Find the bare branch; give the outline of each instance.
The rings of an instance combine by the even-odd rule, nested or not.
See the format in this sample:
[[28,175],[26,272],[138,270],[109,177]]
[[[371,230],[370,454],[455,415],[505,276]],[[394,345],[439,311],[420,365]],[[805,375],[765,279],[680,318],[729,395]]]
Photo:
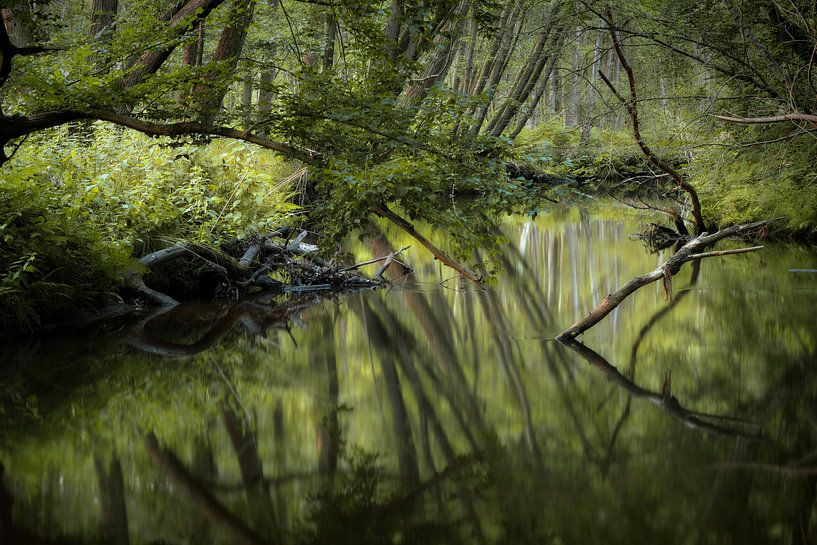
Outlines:
[[738,117],[715,115],[713,117],[720,120],[733,123],[746,124],[769,124],[787,122],[805,121],[817,125],[817,115],[797,113],[792,113],[777,116],[755,117]]

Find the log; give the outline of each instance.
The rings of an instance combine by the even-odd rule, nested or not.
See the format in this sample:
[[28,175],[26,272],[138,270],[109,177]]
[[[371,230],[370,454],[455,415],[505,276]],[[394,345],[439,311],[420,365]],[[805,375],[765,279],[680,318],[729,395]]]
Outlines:
[[254,243],[247,249],[239,261],[239,264],[244,267],[249,267],[253,260],[257,257],[260,252],[261,248],[261,243]]
[[598,323],[635,291],[647,285],[662,279],[666,281],[665,288],[667,294],[671,293],[671,284],[669,279],[679,271],[684,263],[704,257],[710,257],[716,255],[727,255],[750,252],[759,250],[762,246],[702,254],[696,252],[701,249],[727,237],[740,234],[765,225],[775,220],[769,220],[725,228],[713,234],[703,233],[685,245],[676,253],[660,266],[651,272],[634,278],[628,282],[618,290],[607,295],[591,312],[588,316],[578,321],[557,336],[556,340],[563,342],[574,338]]

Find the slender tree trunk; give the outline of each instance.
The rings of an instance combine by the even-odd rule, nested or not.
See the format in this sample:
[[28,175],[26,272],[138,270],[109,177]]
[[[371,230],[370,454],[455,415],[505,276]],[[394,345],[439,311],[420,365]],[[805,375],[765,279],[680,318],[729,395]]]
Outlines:
[[[516,42],[521,31],[521,23],[517,19],[522,7],[521,0],[518,0],[506,23],[507,29],[503,30],[498,39],[496,55],[491,56],[482,69],[476,83],[477,86],[473,94],[480,94],[484,92],[493,94],[503,76],[513,51],[512,45]],[[478,134],[485,120],[491,104],[495,99],[492,95],[491,100],[481,106],[471,127],[471,134]]]
[[400,52],[400,43],[401,31],[404,15],[404,0],[393,0],[391,10],[391,14],[386,31],[386,50],[388,57],[395,61]]
[[470,93],[475,76],[474,72],[475,58],[475,54],[477,46],[477,36],[478,24],[472,17],[469,21],[470,29],[466,66],[463,75],[463,94]]
[[[268,69],[261,71],[258,95],[258,107],[257,118],[258,122],[262,124],[266,121],[270,111],[272,102],[274,98],[274,94],[271,88],[274,82],[277,73],[275,69]],[[267,4],[270,9],[273,16],[277,15],[279,4],[279,0],[268,0]],[[276,48],[275,44],[271,44],[268,49],[267,54],[269,57],[274,58],[276,53]]]
[[242,90],[241,105],[245,128],[248,128],[252,121],[252,105],[253,89],[253,76],[252,72],[248,72],[242,84]]
[[579,82],[580,76],[579,72],[580,64],[580,44],[582,33],[581,27],[576,27],[574,34],[574,41],[572,54],[571,73],[571,87],[569,93],[566,118],[566,125],[569,127],[575,127],[578,123],[579,95]]
[[[558,58],[558,53],[551,60],[545,73],[541,78],[532,98],[527,112],[523,115],[518,115],[516,124],[510,135],[511,138],[516,138],[525,126],[531,114],[539,111],[538,109],[541,99],[546,92]],[[536,120],[533,125],[537,125]]]
[[196,40],[185,45],[183,55],[184,64],[190,66],[201,66],[205,37],[205,23],[203,20],[198,22],[196,33]]
[[404,91],[400,103],[403,108],[408,109],[417,108],[425,97],[429,89],[440,81],[444,80],[451,65],[455,47],[461,31],[463,15],[467,12],[469,4],[468,0],[461,0],[451,17],[452,21],[445,23],[449,26],[448,31],[440,31],[433,41],[434,45],[431,51],[431,55],[421,76],[412,80]]
[[326,30],[326,34],[323,55],[323,71],[326,72],[331,69],[334,59],[335,44],[338,27],[337,22],[333,14],[331,12],[327,15]]
[[589,143],[596,112],[595,103],[599,78],[598,74],[601,66],[601,51],[604,35],[602,31],[598,31],[594,45],[592,71],[590,76],[591,82],[591,86],[588,92],[586,103],[580,116],[581,129],[580,146],[586,147]]

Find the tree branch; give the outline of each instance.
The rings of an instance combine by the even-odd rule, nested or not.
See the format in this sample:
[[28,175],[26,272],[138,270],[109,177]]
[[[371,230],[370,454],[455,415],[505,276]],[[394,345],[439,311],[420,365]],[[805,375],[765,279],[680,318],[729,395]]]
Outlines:
[[689,195],[692,206],[692,212],[695,222],[696,234],[700,235],[705,229],[705,225],[701,210],[700,202],[696,191],[689,183],[684,180],[678,172],[667,163],[658,157],[645,142],[640,132],[639,121],[637,109],[638,100],[636,83],[633,71],[624,54],[619,37],[614,26],[612,11],[607,8],[605,21],[608,25],[608,30],[612,40],[615,52],[627,76],[630,93],[630,100],[625,99],[615,88],[608,78],[599,70],[599,74],[604,82],[612,91],[618,100],[627,107],[631,120],[633,136],[642,151],[649,161],[671,176],[677,184],[681,188]]
[[720,120],[733,123],[746,124],[770,124],[791,121],[789,122],[805,121],[817,125],[817,115],[794,113],[775,116],[757,117],[738,117],[715,115],[713,117]]
[[478,286],[483,287],[480,276],[450,257],[444,252],[433,244],[424,236],[416,230],[412,224],[402,217],[396,214],[385,205],[379,206],[374,206],[373,209],[377,214],[387,219],[405,231],[419,242],[434,255],[434,257],[447,266],[453,269],[467,278]]
[[[38,131],[62,125],[74,121],[85,119],[104,121],[135,130],[151,136],[162,136],[175,137],[189,135],[210,135],[246,141],[280,153],[308,164],[317,165],[321,164],[318,153],[312,150],[298,148],[286,143],[278,142],[250,132],[228,127],[209,125],[193,121],[170,123],[161,123],[146,121],[130,116],[109,112],[85,112],[66,110],[48,112],[25,117],[0,117],[0,143],[4,144],[13,138],[23,136]],[[0,160],[0,165],[5,161]]]
[[700,253],[694,252],[729,236],[740,234],[765,225],[775,220],[769,220],[725,228],[713,234],[703,233],[685,245],[664,263],[651,272],[634,278],[616,291],[607,295],[591,312],[588,316],[578,321],[559,334],[555,339],[564,342],[571,340],[597,324],[628,297],[640,288],[662,279],[666,282],[665,289],[669,293],[671,286],[671,276],[676,274],[686,262],[701,258],[755,251],[762,247],[756,247],[718,252]]

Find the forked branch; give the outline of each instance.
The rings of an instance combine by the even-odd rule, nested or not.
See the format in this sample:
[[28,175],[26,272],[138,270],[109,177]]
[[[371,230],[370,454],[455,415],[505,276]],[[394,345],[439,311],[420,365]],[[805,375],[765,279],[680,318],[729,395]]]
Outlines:
[[666,293],[671,294],[671,277],[679,272],[684,263],[701,258],[751,252],[759,250],[761,246],[716,252],[698,253],[699,250],[727,237],[744,233],[765,225],[771,221],[763,221],[735,226],[723,229],[713,234],[703,233],[685,245],[676,253],[656,269],[648,273],[634,278],[616,291],[607,295],[588,316],[578,321],[558,335],[555,339],[565,342],[573,339],[598,323],[635,291],[658,280],[664,280]]

